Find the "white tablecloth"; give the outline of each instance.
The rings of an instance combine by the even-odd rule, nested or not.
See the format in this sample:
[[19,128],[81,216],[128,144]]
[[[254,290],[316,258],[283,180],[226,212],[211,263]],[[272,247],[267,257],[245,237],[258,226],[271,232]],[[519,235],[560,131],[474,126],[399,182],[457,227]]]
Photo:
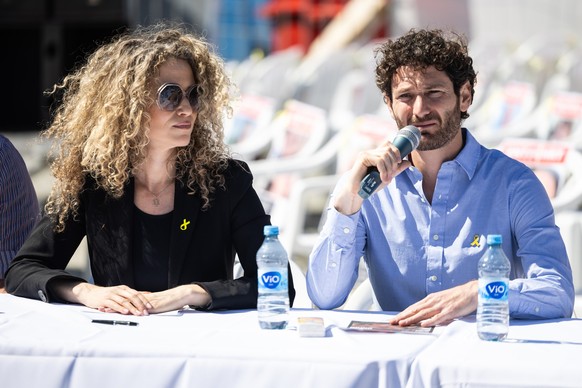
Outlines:
[[418,355],[413,365],[408,387],[529,387],[582,387],[582,320],[574,319],[536,321],[511,320],[507,341],[500,342],[489,342],[480,340],[477,336],[475,318],[456,321],[448,326],[438,338]]
[[[391,313],[362,313],[335,311],[291,310],[291,325],[300,316],[323,316],[328,336],[321,338],[302,338],[292,329],[278,331],[260,330],[255,310],[211,313],[194,311],[138,317],[100,313],[82,306],[48,304],[0,293],[0,388],[23,387],[108,387],[286,387],[400,387],[407,383],[412,362],[421,351],[435,341],[437,335],[354,333],[343,330],[351,320],[386,321]],[[134,320],[140,324],[134,327],[106,325],[91,323],[92,319]]]

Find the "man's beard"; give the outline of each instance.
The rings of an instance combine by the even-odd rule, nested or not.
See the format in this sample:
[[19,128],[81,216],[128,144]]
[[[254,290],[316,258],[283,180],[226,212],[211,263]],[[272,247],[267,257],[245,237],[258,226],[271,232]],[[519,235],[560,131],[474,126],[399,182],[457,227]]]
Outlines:
[[[423,133],[420,143],[417,149],[419,151],[426,151],[438,149],[449,143],[455,136],[460,128],[461,123],[460,112],[460,100],[458,97],[454,109],[445,112],[444,117],[444,121],[435,113],[429,114],[423,117],[414,116],[409,124],[414,125],[417,123],[432,120],[436,120],[441,128],[434,134]],[[397,120],[398,127],[401,128],[405,125]]]

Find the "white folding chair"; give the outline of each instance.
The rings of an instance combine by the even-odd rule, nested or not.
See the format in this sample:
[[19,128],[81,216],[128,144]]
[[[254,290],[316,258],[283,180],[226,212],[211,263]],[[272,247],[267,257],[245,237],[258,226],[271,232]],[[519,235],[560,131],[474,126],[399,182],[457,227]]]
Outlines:
[[225,142],[229,145],[233,154],[244,160],[253,160],[265,155],[268,151],[272,140],[272,131],[270,131],[270,126],[277,108],[277,101],[270,97],[262,96],[251,94],[243,94],[240,100],[234,105],[232,117],[225,117],[224,124]]
[[521,44],[509,58],[500,65],[489,82],[487,98],[474,110],[470,110],[471,117],[466,120],[465,125],[470,128],[479,141],[487,146],[493,147],[506,137],[535,137],[534,128],[529,125],[523,125],[549,92],[546,83],[556,71],[556,67],[561,58],[572,49],[572,42],[561,34],[541,34],[533,37]]

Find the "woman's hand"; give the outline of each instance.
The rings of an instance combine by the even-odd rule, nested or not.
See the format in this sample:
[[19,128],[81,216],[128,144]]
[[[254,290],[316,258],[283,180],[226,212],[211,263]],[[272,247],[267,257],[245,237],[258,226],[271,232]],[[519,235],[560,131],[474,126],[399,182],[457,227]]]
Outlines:
[[210,296],[203,288],[198,285],[192,284],[183,285],[167,290],[148,294],[148,301],[153,306],[149,310],[150,313],[160,313],[180,309],[187,305],[199,307],[208,305],[211,300]]
[[52,287],[53,291],[62,298],[73,303],[79,303],[102,311],[115,312],[123,314],[142,315],[148,315],[152,306],[148,299],[150,294],[137,291],[124,285],[109,287],[103,287],[83,282],[57,282]]
[[210,295],[199,285],[192,284],[179,286],[168,290],[153,293],[135,290],[124,285],[108,287],[103,287],[84,282],[56,281],[51,288],[62,299],[75,303],[79,303],[103,312],[110,312],[135,315],[139,316],[151,313],[160,313],[180,309],[187,305],[196,306],[207,306],[211,301]]
[[[186,305],[199,307],[208,305],[210,303],[211,299],[207,292],[200,286],[192,284],[193,285],[184,285],[160,292],[149,293],[141,292],[146,295],[149,305],[147,312],[150,313],[161,313],[169,311],[181,309]],[[103,312],[116,312],[115,310],[108,308],[100,308],[99,310]]]

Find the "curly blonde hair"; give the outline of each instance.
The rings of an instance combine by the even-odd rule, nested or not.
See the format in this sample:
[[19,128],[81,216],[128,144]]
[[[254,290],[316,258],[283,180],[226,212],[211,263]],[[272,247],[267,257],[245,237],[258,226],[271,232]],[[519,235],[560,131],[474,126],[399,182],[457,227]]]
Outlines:
[[183,26],[159,23],[148,27],[137,27],[134,31],[121,34],[95,51],[82,67],[65,77],[62,83],[54,86],[50,93],[62,92],[62,101],[56,110],[51,124],[44,134],[55,139],[51,168],[56,181],[45,207],[46,213],[54,217],[56,231],[63,231],[67,217],[78,215],[80,193],[84,186],[87,176],[91,176],[99,187],[115,198],[122,196],[126,185],[145,158],[145,148],[148,143],[149,121],[148,108],[156,102],[151,90],[161,64],[171,58],[186,60],[190,64],[200,93],[197,116],[189,144],[176,150],[176,175],[193,193],[198,191],[203,200],[203,208],[209,208],[212,194],[218,187],[224,187],[223,171],[227,167],[229,155],[223,139],[223,114],[231,114],[231,82],[225,72],[223,61],[213,51],[211,46],[202,38],[194,35]]

